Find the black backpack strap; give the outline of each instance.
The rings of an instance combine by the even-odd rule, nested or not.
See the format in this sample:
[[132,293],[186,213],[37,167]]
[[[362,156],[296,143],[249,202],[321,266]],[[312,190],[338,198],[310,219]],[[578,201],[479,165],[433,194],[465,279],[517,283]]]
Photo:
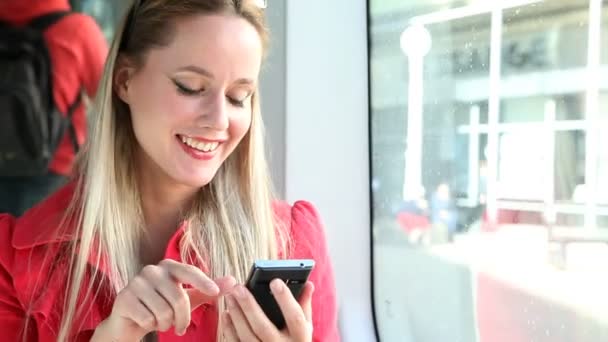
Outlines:
[[[28,23],[27,27],[31,28],[40,32],[44,32],[48,28],[66,16],[72,13],[71,11],[54,11],[42,15],[35,18]],[[74,113],[81,103],[82,97],[82,89],[79,89],[77,96],[73,103],[69,106],[66,114],[66,118],[68,121],[68,128],[70,132],[70,138],[72,142],[75,154],[79,149],[79,145],[75,128],[72,119]],[[48,88],[52,90],[52,87]]]
[[73,12],[67,11],[54,11],[56,12],[51,12],[40,16],[30,21],[27,25],[29,27],[39,31],[45,31],[49,27],[64,17]]
[[83,89],[81,88],[78,92],[76,98],[73,103],[69,106],[67,113],[68,126],[69,128],[70,134],[75,154],[79,151],[80,146],[78,142],[77,137],[76,130],[72,119],[75,111],[80,105],[82,101],[82,95]]

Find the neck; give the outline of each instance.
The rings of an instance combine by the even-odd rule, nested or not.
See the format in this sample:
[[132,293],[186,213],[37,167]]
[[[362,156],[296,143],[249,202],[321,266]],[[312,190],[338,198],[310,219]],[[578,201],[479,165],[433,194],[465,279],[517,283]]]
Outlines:
[[148,157],[141,157],[138,169],[146,171],[138,173],[138,185],[141,197],[143,215],[146,233],[140,244],[141,258],[144,264],[155,264],[162,260],[168,242],[174,234],[184,219],[184,215],[190,208],[199,189],[176,182],[168,176],[151,160],[142,160]]
[[152,236],[167,231],[174,231],[184,217],[184,213],[189,209],[193,199],[196,194],[196,190],[189,189],[185,189],[177,185],[163,184],[159,182],[148,182],[142,179],[139,183],[142,203],[142,208],[147,232]]

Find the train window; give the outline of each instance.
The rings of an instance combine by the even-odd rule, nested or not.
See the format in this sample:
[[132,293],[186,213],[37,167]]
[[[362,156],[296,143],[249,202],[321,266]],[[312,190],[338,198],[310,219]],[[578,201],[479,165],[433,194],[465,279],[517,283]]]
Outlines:
[[94,18],[101,28],[107,40],[109,41],[113,38],[114,32],[119,20],[124,14],[130,2],[122,0],[70,0],[70,3],[74,11],[86,13]]
[[608,46],[608,3],[601,0],[523,0],[507,1],[441,0],[390,1],[369,0],[370,64],[370,115],[372,180],[374,306],[378,333],[381,341],[564,341],[598,341],[608,339],[608,275],[608,84]]

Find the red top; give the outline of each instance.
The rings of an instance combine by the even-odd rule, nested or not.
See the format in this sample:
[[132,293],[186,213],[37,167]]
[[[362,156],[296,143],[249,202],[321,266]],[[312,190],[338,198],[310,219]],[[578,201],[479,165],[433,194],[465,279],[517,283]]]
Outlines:
[[[27,341],[56,342],[64,303],[69,257],[62,253],[69,242],[74,240],[73,234],[58,224],[75,190],[72,182],[17,219],[5,214],[0,214],[0,330],[4,341],[22,341],[22,334],[29,316]],[[309,278],[315,285],[312,302],[313,312],[313,341],[331,342],[340,340],[337,325],[337,312],[333,272],[331,267],[322,226],[316,211],[310,203],[298,200],[292,207],[282,202],[274,206],[277,217],[289,227],[293,246],[290,258],[307,258],[315,260],[315,266]],[[74,332],[69,341],[89,341],[97,325],[110,314],[114,298],[102,289],[97,297],[80,298],[79,307],[91,308],[86,314],[77,316],[74,321]],[[170,330],[165,333],[159,333],[159,342],[181,341],[216,342],[217,310],[215,305],[203,305],[192,312],[191,324],[183,337],[179,337]],[[181,261],[179,243],[185,228],[178,228],[166,247],[165,258]],[[90,283],[90,271],[85,279],[83,288]],[[95,266],[92,259],[89,271]]]
[[[92,98],[96,92],[108,50],[107,41],[94,19],[83,14],[75,13],[61,19],[43,33],[48,47],[52,65],[53,79],[53,94],[57,108],[64,114],[77,97],[78,91],[82,89]],[[15,25],[22,25],[41,15],[56,11],[70,10],[69,0],[1,0],[0,5],[0,20]],[[64,175],[70,174],[75,156],[73,145],[68,132],[62,140],[50,165],[50,171]],[[86,113],[85,108],[82,103],[73,114],[73,122],[76,132],[77,139],[81,145],[86,138]]]

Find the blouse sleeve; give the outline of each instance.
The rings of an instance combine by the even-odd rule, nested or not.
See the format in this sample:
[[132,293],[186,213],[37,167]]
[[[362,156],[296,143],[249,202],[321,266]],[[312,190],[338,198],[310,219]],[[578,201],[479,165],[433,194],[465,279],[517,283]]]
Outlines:
[[315,286],[312,300],[313,316],[313,342],[329,342],[340,341],[337,320],[337,308],[335,284],[333,271],[327,247],[323,226],[317,211],[311,203],[303,201],[297,201],[291,209],[291,218],[292,252],[290,257],[300,259],[308,258],[315,260],[315,265],[309,279]]

